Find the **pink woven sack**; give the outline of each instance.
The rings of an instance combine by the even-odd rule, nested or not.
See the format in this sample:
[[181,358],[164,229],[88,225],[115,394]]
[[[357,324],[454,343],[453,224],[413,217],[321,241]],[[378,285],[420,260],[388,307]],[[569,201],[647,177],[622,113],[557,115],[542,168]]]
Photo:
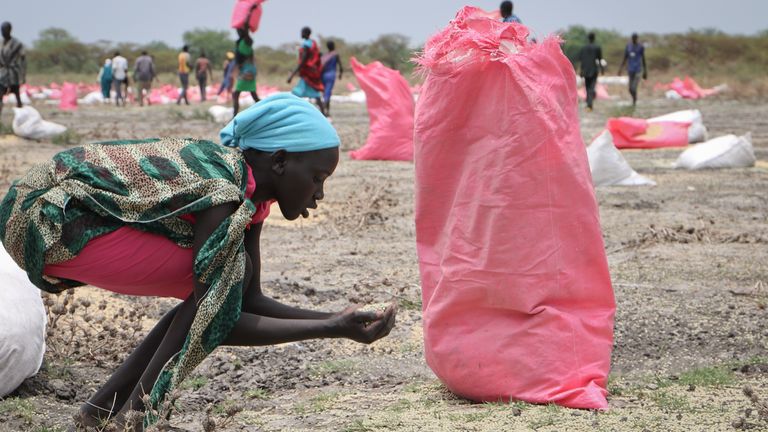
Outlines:
[[585,147],[581,139],[573,68],[561,51],[557,38],[547,38],[537,45],[527,42],[528,31],[523,25],[502,23],[476,8],[466,7],[441,31],[428,40],[419,62],[426,78],[416,107],[415,134],[416,199],[415,208],[417,244],[423,293],[423,319],[426,361],[446,386],[458,395],[477,401],[520,400],[536,403],[555,403],[573,408],[607,409],[606,388],[612,345],[615,305]]
[[365,92],[369,119],[369,133],[365,145],[360,149],[350,152],[350,158],[360,160],[384,160],[407,161],[413,160],[413,136],[414,100],[408,83],[399,71],[391,69],[377,61],[366,65],[360,63],[353,56],[350,61],[353,71],[361,89]]

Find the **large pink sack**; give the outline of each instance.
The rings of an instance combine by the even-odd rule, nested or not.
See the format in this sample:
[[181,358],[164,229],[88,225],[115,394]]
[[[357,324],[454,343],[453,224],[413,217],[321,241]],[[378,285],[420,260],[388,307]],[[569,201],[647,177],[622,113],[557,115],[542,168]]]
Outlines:
[[231,22],[231,27],[236,29],[242,27],[247,17],[251,7],[253,4],[257,4],[258,8],[251,14],[249,22],[249,30],[253,32],[257,31],[259,26],[263,10],[263,2],[267,0],[237,0],[232,13]]
[[59,105],[59,109],[64,110],[77,110],[77,86],[72,83],[65,82],[62,88],[61,92],[61,96]]
[[692,123],[688,122],[654,122],[650,123],[646,120],[628,117],[621,117],[617,118],[608,118],[606,129],[611,132],[615,146],[620,149],[648,149],[668,147],[684,147],[688,145],[688,129]]
[[414,101],[411,93],[410,86],[400,72],[389,68],[377,61],[364,65],[358,62],[353,56],[350,61],[356,78],[366,97],[366,101],[369,118],[369,134],[364,146],[358,150],[350,152],[350,158],[361,160],[391,160],[408,161],[413,160],[413,139]]
[[573,67],[561,52],[558,38],[549,38],[538,44],[527,43],[527,30],[523,25],[507,24],[478,15],[479,9],[465,6],[451,23],[428,41],[419,62],[426,76],[416,108],[415,137],[416,197],[415,209],[417,242],[423,295],[423,319],[426,361],[439,378],[456,394],[476,401],[521,400],[536,403],[555,403],[573,408],[607,409],[606,384],[610,363],[615,305],[586,152],[580,133]]

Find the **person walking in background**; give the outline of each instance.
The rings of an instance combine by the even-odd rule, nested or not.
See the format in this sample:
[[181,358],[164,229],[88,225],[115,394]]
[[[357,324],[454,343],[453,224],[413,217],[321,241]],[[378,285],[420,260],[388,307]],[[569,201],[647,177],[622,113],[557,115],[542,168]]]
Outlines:
[[223,79],[219,89],[217,93],[217,96],[221,95],[226,89],[228,97],[231,93],[233,82],[233,75],[236,64],[234,60],[235,56],[234,52],[228,51],[223,65]]
[[338,79],[342,80],[343,71],[342,62],[339,55],[336,51],[335,42],[330,39],[327,43],[328,52],[321,57],[322,71],[322,81],[324,88],[324,98],[326,115],[330,117],[330,103],[333,89],[337,76],[337,70],[338,72]]
[[109,103],[111,100],[111,91],[113,78],[112,65],[112,59],[106,59],[104,64],[99,72],[98,80],[100,84],[104,103]]
[[205,51],[201,51],[200,55],[196,61],[194,66],[195,74],[199,87],[200,87],[201,101],[204,102],[206,101],[206,94],[207,80],[209,76],[212,82],[213,81],[213,77],[210,65],[210,61],[206,58]]
[[156,76],[156,74],[153,59],[148,55],[147,51],[142,51],[141,56],[135,61],[134,78],[137,84],[137,90],[140,106],[143,106],[144,94],[145,90],[147,94],[147,103],[150,104],[149,98],[151,91],[151,85]]
[[235,50],[235,61],[237,69],[237,81],[232,94],[233,100],[233,111],[236,116],[239,111],[239,98],[241,92],[246,91],[250,93],[255,103],[260,101],[257,92],[256,82],[257,70],[254,60],[253,41],[249,33],[248,27],[251,13],[258,7],[258,4],[253,4],[244,22],[242,27],[237,29],[238,37]]
[[522,23],[519,17],[513,13],[514,6],[512,1],[503,1],[500,5],[500,13],[502,18],[502,22],[509,23]]
[[189,104],[187,93],[189,82],[189,73],[191,68],[190,63],[189,45],[184,45],[178,56],[178,73],[181,85],[181,91],[177,100],[177,105],[180,105],[182,98],[187,106]]
[[592,111],[596,93],[595,88],[599,73],[604,72],[602,62],[602,51],[600,46],[595,43],[595,33],[591,32],[588,35],[588,44],[582,47],[579,55],[580,61],[580,75],[584,80],[586,91],[586,96],[587,110]]
[[3,22],[0,26],[0,30],[3,40],[0,49],[0,115],[2,112],[2,99],[8,92],[15,95],[17,108],[22,108],[20,92],[20,86],[26,82],[26,60],[24,46],[19,40],[11,36],[12,26],[10,22]]
[[322,93],[324,89],[323,83],[321,77],[321,62],[319,49],[316,41],[310,38],[312,30],[308,27],[304,27],[301,31],[302,42],[299,52],[299,63],[286,82],[290,83],[297,73],[300,77],[298,84],[293,88],[292,93],[299,97],[313,99],[317,104],[321,112],[326,116],[325,107],[322,101]]
[[631,42],[626,45],[624,57],[618,71],[620,76],[626,63],[629,77],[629,92],[633,101],[633,106],[635,106],[637,101],[637,91],[641,75],[643,80],[647,80],[647,70],[646,61],[644,53],[644,46],[638,42],[638,33],[633,33],[631,37]]
[[[120,107],[121,100],[124,107],[125,105],[125,97],[122,92],[123,85],[127,82],[128,63],[126,58],[120,55],[120,51],[116,51],[113,59],[112,60],[112,64],[113,86],[116,92],[115,105]],[[127,93],[127,84],[126,86],[126,95]]]

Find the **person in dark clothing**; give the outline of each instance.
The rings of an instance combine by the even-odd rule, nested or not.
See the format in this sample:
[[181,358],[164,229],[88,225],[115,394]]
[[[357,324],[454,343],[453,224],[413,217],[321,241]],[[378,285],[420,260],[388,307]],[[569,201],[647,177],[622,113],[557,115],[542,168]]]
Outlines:
[[514,6],[512,1],[502,1],[500,5],[500,10],[501,18],[502,22],[509,23],[522,23],[519,17],[513,13]]
[[595,34],[591,31],[588,35],[588,44],[582,48],[579,55],[580,61],[580,76],[584,79],[586,90],[586,96],[587,110],[592,112],[595,96],[595,88],[599,74],[605,72],[602,63],[602,50],[600,46],[595,43]]
[[626,63],[629,76],[629,92],[632,96],[633,106],[637,103],[637,91],[642,71],[642,79],[647,80],[647,70],[646,61],[644,53],[644,46],[638,42],[638,33],[633,33],[631,37],[631,42],[626,45],[625,54],[619,69],[618,74],[620,76]]
[[2,41],[0,44],[0,114],[2,111],[3,104],[2,100],[5,95],[10,93],[15,96],[17,108],[22,108],[22,104],[20,92],[21,85],[25,83],[26,75],[26,55],[23,44],[17,39],[11,36],[12,26],[10,22],[4,22],[0,25],[2,36]]

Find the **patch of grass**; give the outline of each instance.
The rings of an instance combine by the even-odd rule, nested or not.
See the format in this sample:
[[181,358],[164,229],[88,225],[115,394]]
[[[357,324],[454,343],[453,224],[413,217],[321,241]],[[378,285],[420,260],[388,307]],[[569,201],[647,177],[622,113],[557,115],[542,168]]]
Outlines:
[[722,367],[711,367],[709,368],[704,368],[696,369],[683,373],[679,377],[679,383],[685,385],[691,385],[709,387],[717,387],[731,384],[735,382],[735,377],[731,371]]
[[178,120],[195,120],[214,121],[213,117],[204,109],[200,108],[194,108],[190,110],[188,109],[186,110],[178,107],[174,107],[169,110],[170,116]]
[[31,423],[35,416],[35,412],[34,407],[29,400],[16,397],[5,399],[0,401],[0,415],[14,416],[22,419],[26,423]]
[[187,118],[186,117],[183,111],[179,108],[171,108],[168,112],[170,116],[171,116],[178,120],[184,120]]
[[634,115],[635,111],[635,107],[628,105],[624,106],[618,105],[612,107],[608,110],[607,117],[630,117]]
[[12,127],[13,126],[2,124],[4,123],[0,122],[0,135],[5,135],[14,134]]
[[56,426],[50,427],[52,426],[40,426],[33,431],[37,432],[65,432],[66,429],[62,427]]
[[213,117],[204,109],[198,108],[194,108],[191,112],[187,118],[188,119],[193,120],[197,120],[214,121]]
[[679,396],[674,395],[665,390],[659,390],[648,394],[649,398],[661,409],[666,412],[685,412],[690,411],[690,406],[687,399]]
[[617,396],[621,396],[624,394],[625,388],[617,381],[621,381],[618,378],[612,375],[609,375],[607,385],[607,389],[610,395]]
[[352,372],[356,367],[355,362],[351,360],[326,360],[310,367],[310,372],[314,375],[321,376],[325,376],[337,373],[345,373]]
[[555,425],[562,416],[562,408],[554,404],[547,404],[544,409],[544,414],[541,418],[535,419],[527,424],[532,429],[537,430],[544,427]]
[[204,386],[207,382],[207,378],[200,376],[196,376],[188,379],[183,382],[181,388],[186,389],[198,390]]
[[236,358],[230,363],[234,366],[234,370],[236,371],[242,369],[243,365],[242,360],[238,358]]
[[340,432],[373,432],[377,430],[373,428],[368,426],[367,427],[364,421],[360,419],[356,419],[351,423],[345,426]]
[[269,399],[270,395],[268,391],[265,389],[259,388],[255,388],[257,389],[252,389],[245,392],[244,396],[250,399],[255,399],[264,400]]
[[212,410],[212,413],[219,416],[224,416],[231,412],[232,408],[240,405],[242,402],[235,400],[227,400],[222,402],[215,404]]
[[52,138],[52,143],[59,145],[74,145],[78,144],[82,141],[82,137],[78,133],[71,129],[67,129],[66,131]]
[[421,299],[415,301],[407,298],[399,298],[399,305],[402,309],[406,310],[421,311],[422,309],[422,303]]
[[49,378],[58,379],[62,379],[66,380],[72,378],[71,366],[75,363],[72,359],[64,358],[57,361],[53,363],[49,362],[44,362],[44,370]]
[[391,405],[387,407],[387,410],[391,411],[395,413],[401,413],[409,410],[413,407],[413,403],[407,399],[399,399],[398,401]]
[[475,412],[463,413],[448,414],[448,419],[457,424],[461,424],[472,423],[484,420],[493,415],[494,413],[493,409],[488,409],[478,408]]
[[416,393],[420,392],[423,387],[424,383],[420,382],[413,382],[404,386],[402,389],[403,392],[412,393]]
[[422,347],[421,344],[413,342],[405,342],[399,345],[399,351],[404,354],[420,352],[422,351]]
[[331,391],[333,392],[323,393],[312,398],[305,403],[297,404],[294,408],[297,414],[303,415],[309,413],[320,413],[325,411],[332,407],[335,401],[339,398],[340,394],[339,392]]

